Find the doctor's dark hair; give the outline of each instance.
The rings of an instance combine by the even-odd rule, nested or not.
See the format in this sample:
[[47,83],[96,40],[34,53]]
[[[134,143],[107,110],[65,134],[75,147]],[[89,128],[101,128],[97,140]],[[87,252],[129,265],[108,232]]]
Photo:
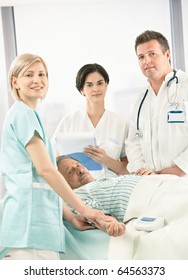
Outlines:
[[165,51],[170,50],[169,44],[166,38],[160,33],[159,32],[150,30],[146,30],[146,31],[142,33],[136,38],[135,43],[135,50],[137,53],[137,46],[144,43],[148,42],[152,40],[157,40],[161,46],[163,52],[167,52]]
[[104,79],[107,84],[109,84],[109,76],[106,70],[100,65],[96,63],[92,63],[94,64],[87,64],[81,67],[77,74],[76,79],[76,87],[79,92],[83,89],[85,82],[85,81],[87,77],[90,73],[98,72]]

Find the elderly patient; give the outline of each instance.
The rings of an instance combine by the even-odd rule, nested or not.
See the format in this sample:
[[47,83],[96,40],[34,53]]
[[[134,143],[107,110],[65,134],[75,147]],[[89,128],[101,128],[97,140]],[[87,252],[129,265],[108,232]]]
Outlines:
[[[96,180],[92,176],[89,172],[87,168],[83,166],[80,162],[70,157],[66,156],[58,156],[57,159],[57,166],[59,171],[64,177],[72,188],[77,193],[87,206],[93,208],[102,210],[105,214],[114,216],[118,221],[123,221],[123,220],[131,193],[135,186],[142,177],[142,176],[132,174],[115,177],[108,177]],[[77,212],[73,209],[70,209],[74,212]]]

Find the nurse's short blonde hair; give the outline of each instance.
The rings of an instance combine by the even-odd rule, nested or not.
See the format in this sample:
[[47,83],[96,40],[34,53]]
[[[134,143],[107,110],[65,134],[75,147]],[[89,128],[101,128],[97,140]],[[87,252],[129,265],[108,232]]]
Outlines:
[[48,79],[48,71],[47,66],[44,60],[39,56],[34,54],[29,53],[25,53],[16,57],[13,61],[10,67],[8,76],[8,80],[11,91],[13,98],[17,100],[20,99],[18,92],[18,90],[13,86],[12,82],[12,78],[15,77],[17,78],[19,74],[23,69],[27,70],[33,63],[37,62],[41,62],[43,65],[45,69],[47,77]]

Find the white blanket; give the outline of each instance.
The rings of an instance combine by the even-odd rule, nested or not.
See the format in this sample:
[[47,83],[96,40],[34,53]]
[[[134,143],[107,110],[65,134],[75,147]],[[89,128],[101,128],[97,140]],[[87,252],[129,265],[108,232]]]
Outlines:
[[120,237],[111,237],[108,256],[108,259],[125,259],[129,260],[133,259],[142,260],[146,259],[151,260],[157,259],[159,260],[166,259],[170,260],[175,259],[177,260],[188,259],[188,176],[181,177],[181,178],[174,175],[154,175],[150,176],[144,176],[142,180],[138,183],[131,196],[127,211],[125,215],[125,221],[132,217],[145,216],[160,216],[165,218],[165,226],[152,232],[139,231],[134,228],[134,220],[130,221],[126,226],[126,231],[124,235]]

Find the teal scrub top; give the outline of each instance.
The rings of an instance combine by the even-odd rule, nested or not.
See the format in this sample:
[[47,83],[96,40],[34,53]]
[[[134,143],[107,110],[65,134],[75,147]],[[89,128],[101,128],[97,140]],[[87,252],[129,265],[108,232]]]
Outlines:
[[[56,166],[55,159],[51,144],[45,132],[40,120],[39,116],[35,110],[29,107],[23,101],[16,101],[12,106],[7,114],[3,127],[2,135],[1,152],[2,171],[3,181],[7,191],[4,198],[4,207],[0,237],[0,245],[5,247],[14,248],[32,248],[44,250],[50,250],[60,252],[65,252],[65,236],[62,215],[62,199],[48,186],[46,181],[40,176],[33,165],[30,157],[25,147],[30,140],[34,135],[38,135],[44,142],[54,166]],[[47,185],[47,189],[43,187]]]

